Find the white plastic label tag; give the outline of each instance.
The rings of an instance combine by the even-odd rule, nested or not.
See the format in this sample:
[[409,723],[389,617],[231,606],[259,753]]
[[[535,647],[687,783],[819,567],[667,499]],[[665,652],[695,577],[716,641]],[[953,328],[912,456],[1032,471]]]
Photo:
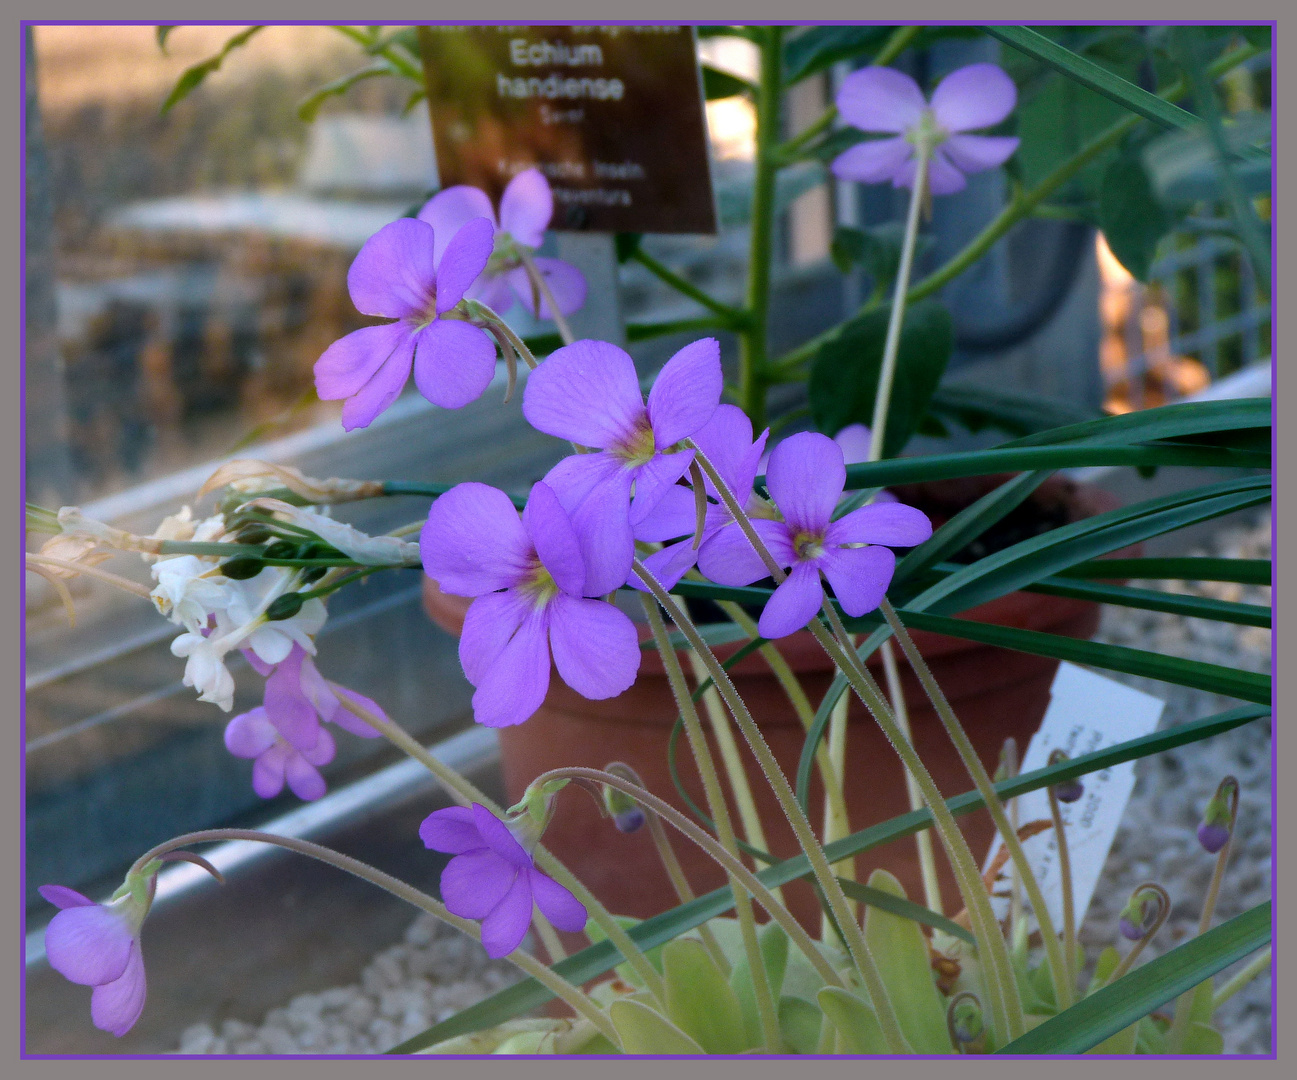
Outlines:
[[[1162,700],[1075,665],[1063,661],[1051,688],[1051,701],[1038,732],[1032,738],[1019,767],[1022,773],[1045,767],[1052,750],[1061,749],[1073,758],[1154,732],[1165,704]],[[1070,860],[1076,925],[1081,925],[1135,783],[1133,760],[1081,777],[1085,792],[1077,802],[1060,804]],[[1057,841],[1052,827],[1022,842],[1056,927],[1062,929],[1062,902]],[[1050,819],[1050,806],[1045,788],[1017,797],[1019,827],[1033,821]],[[1008,916],[1012,863],[1006,862],[993,886],[992,906],[1000,920]],[[997,834],[982,869],[986,873],[1003,844]]]

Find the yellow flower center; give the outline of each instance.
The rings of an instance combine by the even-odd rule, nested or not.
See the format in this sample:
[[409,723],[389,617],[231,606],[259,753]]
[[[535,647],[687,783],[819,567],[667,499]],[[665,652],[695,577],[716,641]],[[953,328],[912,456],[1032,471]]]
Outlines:
[[622,459],[628,467],[642,466],[651,460],[657,449],[653,431],[645,417],[636,427],[634,434],[626,441],[612,448],[612,452]]
[[799,558],[804,561],[812,561],[820,558],[826,553],[823,544],[823,536],[817,533],[801,531],[793,537],[793,546]]
[[542,610],[559,591],[557,584],[548,570],[537,560],[519,588],[532,599],[533,605],[536,610]]

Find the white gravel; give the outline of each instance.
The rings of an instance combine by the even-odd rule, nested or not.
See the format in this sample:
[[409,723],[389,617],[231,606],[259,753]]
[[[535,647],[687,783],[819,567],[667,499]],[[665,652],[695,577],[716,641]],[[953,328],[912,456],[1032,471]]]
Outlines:
[[[1239,822],[1231,865],[1218,904],[1218,920],[1229,919],[1270,896],[1270,721],[1257,721],[1215,738],[1174,750],[1139,764],[1135,791],[1080,936],[1090,955],[1117,939],[1116,920],[1133,887],[1146,880],[1159,881],[1173,897],[1172,916],[1145,954],[1150,957],[1195,931],[1214,858],[1201,851],[1194,834],[1203,806],[1221,777],[1232,772],[1241,784]],[[353,985],[300,996],[268,1014],[259,1026],[228,1019],[216,1030],[206,1022],[184,1031],[177,1052],[188,1054],[330,1054],[382,1052],[515,980],[519,974],[509,963],[489,960],[480,946],[427,916],[417,917],[402,942],[379,954]],[[1098,640],[1263,672],[1270,669],[1270,633],[1265,630],[1127,609],[1106,608]],[[1219,1014],[1227,1053],[1268,1053],[1270,1046],[1270,978],[1264,975],[1231,1000]],[[1119,674],[1120,679],[1167,700],[1163,727],[1194,720],[1238,704],[1230,699]],[[1207,554],[1255,558],[1270,557],[1270,526],[1268,517],[1254,528],[1221,533]],[[1269,605],[1269,589],[1220,583],[1189,583],[1176,588],[1218,598]],[[1144,587],[1165,587],[1166,583],[1140,582]]]

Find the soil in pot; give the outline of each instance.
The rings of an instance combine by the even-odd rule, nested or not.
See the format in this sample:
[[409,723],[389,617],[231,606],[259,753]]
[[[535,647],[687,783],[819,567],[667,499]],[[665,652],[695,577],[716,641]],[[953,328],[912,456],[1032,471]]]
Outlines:
[[[505,786],[515,800],[538,773],[564,766],[602,767],[617,759],[634,767],[650,790],[688,814],[667,767],[667,743],[677,712],[659,656],[646,650],[635,685],[614,700],[591,702],[572,691],[555,675],[542,708],[526,723],[500,730]],[[913,636],[987,767],[993,771],[1005,739],[1012,736],[1023,749],[1043,718],[1057,661],[918,631]],[[659,913],[679,903],[646,830],[621,835],[587,797],[562,800],[543,841],[613,912],[643,918]],[[846,786],[850,827],[857,831],[909,809],[901,761],[854,695],[849,704]],[[1112,508],[1116,501],[1104,491],[1054,476],[982,543],[984,549],[959,553],[958,561],[970,561],[1053,527]],[[787,777],[794,777],[805,732],[783,690],[758,654],[736,664],[730,674]],[[1094,634],[1100,614],[1097,604],[1019,591],[961,613],[964,618],[1082,638]],[[973,785],[919,684],[897,652],[915,743],[942,793],[950,798]],[[899,499],[926,510],[936,526],[1007,478],[999,475],[894,488]],[[782,859],[799,853],[795,839],[750,750],[737,739],[771,853]],[[820,700],[832,681],[834,666],[808,631],[777,643],[814,704]],[[896,874],[912,898],[923,897],[915,842],[910,837],[866,852],[854,859],[858,881],[879,865]],[[668,829],[688,879],[698,894],[725,885],[725,873],[687,839]],[[469,601],[442,593],[425,578],[425,606],[433,621],[457,634]],[[807,928],[818,928],[821,911],[809,883],[798,881],[784,887],[785,900]],[[988,814],[980,810],[958,820],[977,858],[985,852],[995,831]],[[680,781],[698,806],[706,806],[701,782],[683,737],[676,756]],[[938,852],[944,907],[948,915],[962,906],[943,854]],[[811,786],[810,819],[817,832],[823,820],[823,792],[816,775]],[[885,682],[878,654],[869,663],[879,683]],[[708,734],[714,760],[721,761],[716,744]],[[722,659],[739,646],[717,649]]]

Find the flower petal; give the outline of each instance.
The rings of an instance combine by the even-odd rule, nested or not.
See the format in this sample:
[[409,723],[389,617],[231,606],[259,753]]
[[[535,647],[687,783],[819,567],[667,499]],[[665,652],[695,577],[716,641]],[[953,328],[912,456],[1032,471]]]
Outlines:
[[403,320],[379,326],[366,327],[355,331],[333,342],[315,363],[314,374],[317,393],[322,400],[341,400],[355,395],[372,379],[374,375],[402,346],[410,344],[413,334],[412,325]]
[[443,189],[427,201],[418,213],[417,218],[431,225],[435,234],[434,253],[434,262],[439,265],[446,248],[459,229],[475,218],[484,217],[495,223],[495,214],[489,197],[480,189],[462,184]]
[[534,868],[528,872],[533,898],[540,911],[557,929],[577,933],[585,928],[587,912],[584,906],[564,887]]
[[404,318],[419,315],[430,306],[437,277],[435,266],[433,229],[425,222],[414,219],[401,218],[386,225],[366,241],[350,267],[347,280],[350,296],[358,310],[368,315]]
[[512,308],[515,302],[515,290],[511,284],[510,273],[492,275],[489,263],[488,268],[465,293],[466,297],[478,301],[499,314],[504,314]]
[[472,808],[464,806],[451,806],[433,812],[420,824],[419,835],[427,848],[451,854],[461,854],[486,847],[476,827]]
[[60,909],[88,906],[94,906],[95,902],[77,891],[65,886],[51,884],[38,887],[38,892],[47,901]]
[[927,185],[934,196],[952,194],[964,189],[967,183],[964,174],[953,165],[947,156],[944,147],[936,149],[929,165]]
[[[699,550],[698,567],[704,576],[719,584],[733,586],[743,586],[769,576],[770,572],[737,523],[732,523],[718,530],[703,542]],[[795,559],[786,524],[765,519],[753,520],[754,529],[781,566],[790,566]]]
[[[379,738],[382,733],[376,730],[363,720],[352,713],[340,703],[329,717],[330,722],[359,737],[366,738]],[[348,688],[336,686],[337,697],[350,699],[382,719],[388,719],[383,709],[372,700]]]
[[604,449],[635,434],[638,424],[645,418],[645,409],[633,361],[625,351],[607,342],[582,339],[555,351],[529,375],[523,397],[523,413],[529,423],[539,431],[586,446]]
[[[741,502],[745,499],[742,480],[753,443],[751,421],[741,409],[731,404],[720,404],[706,424],[693,434],[693,439],[703,453],[738,496]],[[706,487],[713,496],[717,495],[709,479]]]
[[415,353],[415,338],[411,335],[398,347],[365,385],[344,403],[341,419],[344,429],[349,431],[368,426],[399,397],[407,382]]
[[258,707],[250,711],[236,716],[227,724],[224,734],[224,742],[230,753],[239,758],[250,759],[257,758],[275,744],[277,735],[276,730],[268,718],[264,707]]
[[100,904],[66,908],[54,916],[45,932],[46,955],[52,968],[74,983],[95,986],[110,982],[120,977],[126,968],[134,938],[123,914]]
[[471,809],[475,825],[486,844],[501,858],[520,868],[530,867],[533,863],[531,858],[501,819],[479,803],[471,803]]
[[463,918],[483,919],[499,904],[513,886],[520,872],[520,868],[503,859],[490,848],[479,848],[451,859],[441,873],[440,888],[443,901],[451,912]]
[[481,942],[489,957],[498,958],[506,956],[519,946],[526,934],[531,919],[532,905],[532,893],[528,874],[519,873],[508,893],[481,923]]
[[257,758],[253,765],[252,786],[255,793],[262,798],[271,798],[278,795],[284,787],[286,762],[291,750],[285,743],[278,742]]
[[992,63],[976,63],[953,71],[942,79],[934,91],[931,104],[938,123],[948,132],[956,133],[988,127],[998,124],[1008,116],[1016,104],[1017,94],[1015,84],[1003,69]]
[[829,549],[819,563],[843,610],[852,617],[858,617],[874,610],[879,606],[894,572],[896,560],[894,553],[888,548],[877,545],[860,548],[843,548]]
[[265,716],[281,735],[298,751],[314,747],[321,731],[320,722],[314,707],[303,691],[301,686],[303,650],[295,646],[266,681],[263,700]]
[[866,131],[902,133],[917,123],[926,104],[922,91],[914,79],[896,69],[884,66],[871,66],[853,72],[844,79],[837,94],[836,103],[840,114],[849,124]]
[[871,441],[871,430],[862,423],[854,423],[843,428],[834,436],[834,440],[843,451],[844,464],[848,465],[868,461]]
[[633,685],[642,655],[634,625],[626,614],[610,603],[592,599],[581,599],[560,595],[551,601],[549,626],[550,642],[555,666],[564,682],[586,698],[600,700],[617,696]]
[[578,536],[556,493],[545,482],[538,482],[532,487],[522,518],[524,527],[532,541],[540,561],[549,572],[560,589],[573,596],[583,596],[585,581],[585,569]]
[[914,146],[901,135],[890,138],[863,142],[851,147],[835,158],[831,164],[831,170],[838,178],[864,183],[877,183],[893,180],[900,169],[913,155]]
[[[316,744],[308,750],[297,752],[300,759],[309,765],[317,767],[327,764],[333,760],[336,752],[336,744],[333,736],[328,729],[321,729]],[[291,786],[292,780],[292,758],[286,770],[286,774]]]
[[800,432],[779,443],[772,452],[766,477],[767,488],[792,531],[806,530],[818,533],[827,528],[834,508],[843,491],[846,478],[842,449],[831,439],[817,432]]
[[629,511],[629,518],[632,528],[645,518],[685,473],[694,457],[694,451],[688,450],[670,454],[657,454],[634,472],[634,498]]
[[534,167],[516,174],[506,187],[501,198],[500,211],[501,228],[512,235],[518,242],[532,248],[540,247],[553,213],[553,199],[548,181],[540,170]]
[[953,165],[966,175],[1002,165],[1017,149],[1020,142],[1018,137],[1000,136],[954,135],[941,145],[941,149]]
[[523,623],[479,681],[472,700],[475,720],[486,727],[502,727],[516,725],[529,719],[541,705],[548,690],[550,671],[550,658],[543,612],[533,612]]
[[758,624],[759,631],[764,638],[776,639],[789,635],[805,627],[820,609],[823,596],[817,567],[814,562],[798,562],[784,581],[778,585],[763,611]]
[[609,453],[570,456],[557,464],[543,479],[557,494],[577,533],[586,569],[585,590],[587,595],[602,595],[622,586],[630,574],[634,556],[634,540],[629,518],[630,491],[633,474]]
[[[671,545],[642,559],[645,569],[667,590],[672,589],[686,573],[696,565],[698,560],[698,551],[693,547],[692,539],[686,539]],[[649,591],[647,586],[634,572],[628,580],[627,585],[643,592]]]
[[[561,314],[570,316],[584,305],[588,289],[587,281],[579,269],[566,261],[537,255],[533,261],[555,300]],[[547,298],[541,293],[538,311],[535,303],[539,290],[534,290],[532,281],[525,268],[516,268],[506,273],[507,281],[516,297],[530,313],[542,319],[553,319]]]
[[146,980],[142,954],[138,942],[133,942],[126,967],[121,976],[113,981],[96,987],[91,998],[91,1017],[96,1027],[120,1038],[135,1025],[143,1011],[146,999]]
[[436,312],[439,316],[455,307],[466,291],[484,270],[492,253],[495,228],[490,217],[478,217],[464,224],[451,239],[437,263],[436,278]]
[[849,543],[860,543],[884,545],[891,547],[913,547],[926,541],[932,534],[932,523],[921,510],[897,502],[883,502],[870,504],[853,511],[830,525],[825,537],[827,544],[833,546]]
[[530,597],[518,590],[507,590],[479,597],[469,606],[461,632],[458,653],[466,678],[475,686],[479,685],[499,657],[518,628],[532,612],[534,606]]
[[496,347],[491,337],[481,329],[459,320],[438,320],[419,332],[415,339],[414,372],[416,386],[427,400],[443,408],[458,409],[479,398],[490,383],[496,371]]
[[482,483],[468,482],[458,485],[435,500],[420,535],[419,547],[425,572],[436,581],[442,590],[456,595],[478,596],[517,584],[531,565],[533,548],[511,501],[502,491]]
[[719,342],[713,338],[705,338],[687,345],[674,354],[658,374],[648,395],[647,410],[657,447],[664,450],[702,428],[711,418],[719,403],[723,384]]
[[696,525],[696,503],[692,488],[676,484],[666,490],[656,504],[634,527],[634,539],[645,542],[661,542],[692,534]]
[[322,776],[314,765],[306,761],[302,754],[293,753],[286,759],[285,774],[288,785],[294,794],[304,801],[312,801],[324,796],[327,786]]

